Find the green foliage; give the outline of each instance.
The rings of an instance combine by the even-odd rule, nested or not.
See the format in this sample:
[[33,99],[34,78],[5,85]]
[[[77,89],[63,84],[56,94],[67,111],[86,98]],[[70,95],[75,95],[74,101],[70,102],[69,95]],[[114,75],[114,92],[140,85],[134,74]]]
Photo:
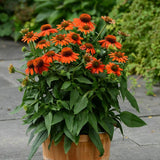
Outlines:
[[[113,10],[111,14],[112,18],[115,18],[118,24],[117,23],[118,30],[116,31],[120,30],[125,33],[131,35],[123,39],[123,46],[126,50],[124,51],[129,55],[129,59],[128,70],[129,74],[138,74],[143,76],[146,82],[147,94],[149,95],[153,95],[152,86],[157,83],[160,82],[160,53],[159,55],[160,49],[160,31],[159,33],[160,27],[160,7],[159,9],[160,2],[158,1],[142,0],[136,0],[124,1],[122,0]],[[120,26],[119,22],[121,22]]]

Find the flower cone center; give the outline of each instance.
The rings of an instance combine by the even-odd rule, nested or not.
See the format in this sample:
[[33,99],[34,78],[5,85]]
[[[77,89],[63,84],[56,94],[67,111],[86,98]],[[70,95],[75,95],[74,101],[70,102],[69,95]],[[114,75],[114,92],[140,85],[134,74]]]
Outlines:
[[91,28],[87,25],[84,25],[83,28],[85,30],[89,30]]
[[32,38],[34,35],[34,33],[30,32],[26,34],[27,39],[28,38]]
[[33,61],[31,60],[27,62],[27,67],[30,68],[34,68]]
[[116,41],[116,37],[111,35],[109,35],[104,38],[111,43],[115,43]]
[[86,48],[91,49],[93,48],[93,45],[89,43],[87,43],[85,44]]
[[67,22],[62,22],[61,26],[65,28],[65,27],[69,26],[69,23]]
[[93,61],[92,65],[94,68],[98,68],[100,65],[98,61]]
[[64,36],[62,35],[57,35],[56,39],[62,41],[60,40],[64,40]]
[[46,40],[42,40],[37,43],[39,44],[45,44],[46,42]]
[[123,57],[121,52],[117,52],[116,55],[119,59],[120,58]]
[[117,65],[114,65],[110,68],[114,71],[117,71],[118,69]]
[[72,37],[73,40],[77,41],[78,39],[78,35],[77,34],[73,34]]
[[71,56],[73,52],[71,48],[66,47],[62,49],[62,56],[67,57]]
[[86,23],[91,21],[91,16],[87,14],[82,14],[81,13],[80,18],[81,21]]
[[44,63],[42,59],[38,59],[34,61],[36,62],[33,64],[37,67],[42,67]]
[[46,24],[41,26],[41,31],[44,31],[52,28],[50,24]]
[[49,51],[45,54],[49,57],[51,57],[55,55],[55,52],[53,51]]

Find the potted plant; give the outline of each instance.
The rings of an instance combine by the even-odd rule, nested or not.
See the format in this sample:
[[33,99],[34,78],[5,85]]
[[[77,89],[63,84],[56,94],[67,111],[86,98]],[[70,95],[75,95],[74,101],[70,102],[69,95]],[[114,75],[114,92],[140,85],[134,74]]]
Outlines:
[[[133,107],[139,112],[139,107],[133,95],[127,90],[127,81],[125,69],[127,60],[123,49],[121,43],[117,40],[116,36],[109,32],[105,33],[106,26],[116,23],[110,17],[102,16],[102,20],[106,23],[99,33],[95,32],[95,27],[99,27],[93,23],[89,14],[81,14],[79,18],[75,18],[73,21],[65,20],[55,28],[48,24],[41,25],[41,33],[35,33],[24,28],[22,31],[24,35],[22,41],[27,42],[29,48],[23,47],[25,63],[25,73],[15,69],[12,64],[9,69],[11,73],[18,72],[25,76],[18,81],[21,83],[20,90],[24,91],[21,105],[16,107],[14,113],[23,108],[26,113],[23,117],[23,123],[29,125],[27,132],[31,132],[29,142],[35,137],[31,149],[28,160],[31,160],[38,147],[43,143],[43,149],[44,159],[61,160],[73,159],[79,160],[75,155],[84,151],[84,146],[93,149],[88,154],[84,153],[85,157],[80,159],[101,159],[108,159],[109,155],[109,146],[112,139],[115,127],[119,128],[123,135],[123,131],[121,122],[130,127],[139,127],[145,125],[145,122],[135,115],[127,111],[121,111],[119,104],[119,96],[123,99],[127,98]],[[82,146],[81,151],[77,151],[78,146]],[[59,153],[52,154],[52,151],[56,151]],[[89,144],[82,144],[81,142],[88,142]],[[63,158],[56,158],[57,155]]]

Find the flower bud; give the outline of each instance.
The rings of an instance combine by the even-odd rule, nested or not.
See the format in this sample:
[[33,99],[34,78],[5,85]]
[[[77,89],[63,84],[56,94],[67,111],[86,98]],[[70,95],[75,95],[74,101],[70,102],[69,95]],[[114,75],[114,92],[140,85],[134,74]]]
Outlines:
[[27,50],[28,49],[24,46],[23,48],[22,46],[22,52],[26,52]]
[[24,28],[26,29],[21,29],[20,33],[24,35],[25,34],[29,32],[29,28]]
[[28,77],[27,75],[25,79],[24,78],[21,84],[23,88],[24,87],[27,86],[28,82],[29,82]]
[[27,105],[24,105],[23,108],[26,112],[27,110]]
[[11,63],[9,67],[8,66],[9,73],[15,73],[15,69],[13,65]]
[[111,45],[109,45],[108,49],[112,51],[116,51],[117,50],[116,47],[115,47]]

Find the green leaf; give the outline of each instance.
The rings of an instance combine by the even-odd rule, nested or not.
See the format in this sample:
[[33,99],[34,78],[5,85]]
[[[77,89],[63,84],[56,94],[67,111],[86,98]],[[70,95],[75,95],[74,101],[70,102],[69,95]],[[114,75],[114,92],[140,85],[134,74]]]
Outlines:
[[92,84],[92,82],[88,79],[82,76],[81,76],[77,78],[75,78],[78,82],[88,84]]
[[54,125],[60,122],[64,119],[62,112],[56,112],[53,117],[52,120],[52,125]]
[[64,146],[65,154],[67,154],[71,147],[72,141],[66,136],[65,135],[64,142]]
[[42,131],[44,132],[40,132],[35,139],[31,147],[31,150],[29,154],[28,160],[31,160],[37,150],[42,143],[46,140],[48,136],[47,131]]
[[76,135],[80,135],[79,134],[81,130],[88,121],[88,112],[89,111],[86,110],[82,111],[78,114],[76,116],[74,120],[74,122],[73,129],[74,127],[73,131]]
[[95,117],[94,113],[90,113],[89,116],[89,122],[90,124],[94,129],[98,134],[98,129],[96,115]]
[[70,108],[72,108],[74,104],[78,101],[79,96],[79,92],[75,89],[76,90],[72,90],[70,96]]
[[61,88],[62,89],[66,89],[71,85],[71,81],[67,81],[65,82],[64,82]]
[[123,100],[125,100],[125,97],[127,89],[127,81],[126,77],[122,76],[121,75],[120,88],[120,89]]
[[100,120],[99,123],[106,132],[110,135],[111,135],[110,129],[109,128],[107,124],[107,121],[103,120]]
[[10,114],[14,114],[20,111],[23,107],[23,105],[19,105],[11,112],[10,113]]
[[58,76],[49,76],[51,77],[47,77],[47,83],[50,88],[51,86],[51,82],[54,81],[59,80]]
[[66,125],[69,131],[72,132],[73,128],[74,120],[74,114],[73,113],[63,112],[63,116],[65,120]]
[[86,108],[88,103],[88,99],[85,94],[75,105],[74,110],[74,114],[77,114],[85,108]]
[[64,0],[64,4],[63,2],[64,5],[71,4],[75,2],[77,2],[77,0]]
[[134,109],[135,108],[139,113],[139,108],[136,100],[132,94],[127,90],[126,92],[126,96],[128,100]]
[[36,103],[34,106],[34,109],[37,113],[38,111],[39,103]]
[[49,24],[53,24],[52,23],[63,15],[63,12],[62,11],[54,10],[54,12],[53,10],[49,16],[48,15],[48,20]]
[[122,112],[120,113],[120,117],[123,123],[129,127],[140,127],[146,125],[146,123],[141,119],[135,115],[127,111]]
[[38,14],[35,21],[37,22],[41,22],[46,19],[51,15],[52,11],[47,11],[49,12],[42,12]]
[[30,133],[30,137],[28,141],[28,146],[32,140],[33,139],[35,134],[34,130]]
[[35,129],[35,134],[36,134],[45,130],[46,130],[45,122],[43,122],[39,124]]
[[100,152],[100,156],[102,156],[104,152],[104,149],[101,141],[98,133],[96,132],[95,131],[91,126],[89,129],[89,136],[91,140],[96,147],[99,151]]
[[49,135],[51,130],[52,122],[52,113],[50,111],[47,116],[46,114],[45,118],[44,116],[45,120],[45,125],[47,129],[48,133],[48,137]]
[[70,108],[67,102],[66,101],[58,100],[57,99],[57,104],[58,108],[63,108],[63,107],[67,109],[68,110],[70,110]]

